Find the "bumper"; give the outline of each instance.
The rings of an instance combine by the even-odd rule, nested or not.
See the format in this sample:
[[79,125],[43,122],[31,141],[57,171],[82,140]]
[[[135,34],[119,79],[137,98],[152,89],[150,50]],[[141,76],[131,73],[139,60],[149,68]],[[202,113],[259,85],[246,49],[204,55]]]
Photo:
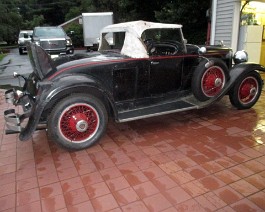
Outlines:
[[19,50],[20,49],[24,51],[27,51],[27,48],[24,44],[23,46],[19,46]]
[[9,109],[5,111],[4,112],[4,116],[6,123],[6,134],[10,134],[22,132],[25,128],[21,125],[24,120],[30,116],[32,108],[32,101],[29,97],[28,95],[24,95],[21,91],[13,89],[12,89],[5,91],[5,98],[7,103],[10,103],[16,106],[22,106],[23,112],[24,113],[20,114],[16,113],[15,109]]

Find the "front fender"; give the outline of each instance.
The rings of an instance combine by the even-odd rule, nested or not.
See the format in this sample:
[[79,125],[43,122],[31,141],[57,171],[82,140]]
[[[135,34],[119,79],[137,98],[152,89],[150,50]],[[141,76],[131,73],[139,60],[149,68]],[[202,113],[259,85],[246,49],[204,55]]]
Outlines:
[[229,92],[230,90],[234,85],[236,81],[239,77],[252,71],[260,71],[265,72],[265,67],[259,64],[251,63],[243,63],[236,65],[231,68],[229,74],[230,76],[229,80],[226,84],[221,93],[215,97],[210,99],[209,100],[202,103],[197,107],[199,108],[203,108],[210,105],[219,100]]
[[221,93],[218,97],[221,96],[221,97],[227,93],[234,85],[236,81],[239,77],[252,71],[260,71],[265,72],[265,67],[259,64],[251,63],[242,63],[237,65],[236,65],[231,68],[230,73],[229,71],[230,78],[225,87]]
[[230,73],[230,79],[232,82],[233,85],[238,77],[239,77],[243,74],[250,73],[248,72],[255,71],[260,71],[265,72],[265,67],[259,64],[253,63],[243,63],[236,65],[231,69],[229,75]]

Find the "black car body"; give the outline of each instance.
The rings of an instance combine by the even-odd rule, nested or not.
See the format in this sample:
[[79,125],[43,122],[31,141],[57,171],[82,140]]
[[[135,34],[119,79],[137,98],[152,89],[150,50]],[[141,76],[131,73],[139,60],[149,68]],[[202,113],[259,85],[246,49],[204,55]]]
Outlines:
[[[55,142],[69,149],[79,150],[90,146],[100,139],[106,128],[109,117],[113,117],[116,122],[122,122],[187,110],[204,108],[228,94],[233,105],[239,109],[246,109],[252,107],[259,98],[263,83],[258,71],[265,71],[264,67],[258,64],[246,63],[247,54],[243,51],[238,52],[233,56],[232,49],[220,46],[199,47],[195,45],[186,44],[181,31],[181,25],[166,24],[139,21],[110,25],[102,30],[100,47],[98,52],[60,57],[52,60],[44,50],[38,46],[33,44],[29,47],[29,55],[33,69],[32,74],[27,78],[24,86],[21,91],[12,89],[5,93],[7,101],[16,105],[22,105],[25,114],[20,115],[16,114],[14,109],[4,111],[8,129],[7,133],[20,132],[20,140],[27,140],[38,127],[43,126],[48,129],[48,133]],[[232,62],[233,57],[236,64]]]
[[47,27],[36,27],[34,28],[32,38],[32,42],[40,46],[48,52],[48,54],[53,55],[68,54],[72,54],[74,53],[74,49],[73,44],[71,39],[65,32],[62,27],[56,26],[51,26]]

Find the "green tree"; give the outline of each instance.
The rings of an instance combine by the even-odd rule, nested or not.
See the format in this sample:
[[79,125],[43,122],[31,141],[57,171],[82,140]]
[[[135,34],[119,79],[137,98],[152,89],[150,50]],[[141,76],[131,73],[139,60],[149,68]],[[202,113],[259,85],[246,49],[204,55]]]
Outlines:
[[66,14],[73,8],[77,6],[78,2],[66,0],[19,0],[21,1],[19,5],[20,13],[24,20],[25,23],[26,21],[28,26],[29,25],[38,26],[35,24],[42,25],[49,25],[53,26],[58,25],[64,22]]
[[[70,36],[75,47],[83,47],[84,43],[83,36],[83,30],[82,25],[75,23],[71,23],[73,24],[68,25],[65,30],[67,34],[68,35]],[[73,34],[70,33],[73,32]]]
[[159,11],[155,11],[155,15],[158,21],[162,22],[173,23],[178,23],[183,25],[183,29],[184,35],[188,40],[191,43],[204,44],[206,40],[207,26],[206,10],[210,8],[210,1],[185,0],[177,0],[173,1],[168,1]]
[[14,1],[5,0],[1,0],[0,5],[0,15],[1,13],[0,20],[0,41],[5,41],[9,44],[15,43],[16,39],[17,41],[17,36],[19,32],[20,26],[22,22],[22,18],[19,13],[18,9],[16,6],[18,2],[19,1],[12,0]]

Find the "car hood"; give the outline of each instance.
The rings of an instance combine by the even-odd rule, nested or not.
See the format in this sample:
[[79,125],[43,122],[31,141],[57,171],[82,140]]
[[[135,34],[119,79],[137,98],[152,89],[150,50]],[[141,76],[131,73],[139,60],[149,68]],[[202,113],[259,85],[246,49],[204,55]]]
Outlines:
[[39,46],[33,43],[29,43],[27,47],[28,49],[28,53],[33,70],[40,80],[48,77],[58,72],[58,76],[60,71],[64,69],[68,69],[76,67],[83,65],[84,66],[88,66],[92,64],[107,63],[105,62],[119,60],[125,56],[121,56],[121,54],[112,52],[97,52],[69,55],[61,56],[52,60],[51,58],[45,50]]
[[55,36],[51,37],[43,36],[37,36],[39,37],[34,37],[34,40],[64,40],[68,38],[66,37],[53,37]]

